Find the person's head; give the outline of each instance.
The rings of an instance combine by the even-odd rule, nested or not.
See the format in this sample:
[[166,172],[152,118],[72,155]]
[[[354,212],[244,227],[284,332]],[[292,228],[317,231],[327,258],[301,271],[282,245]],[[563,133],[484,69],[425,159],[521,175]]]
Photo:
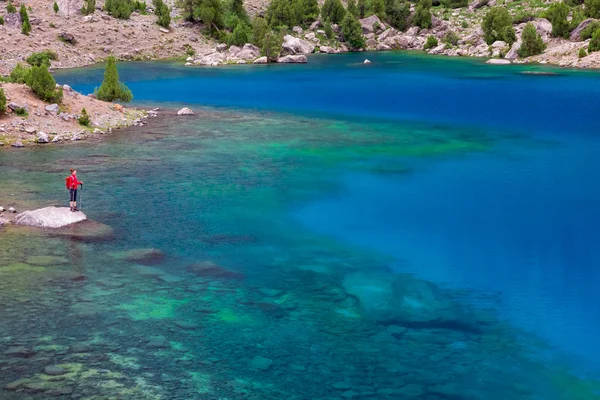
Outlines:
[[70,169],[71,175],[76,175],[76,170],[72,168]]

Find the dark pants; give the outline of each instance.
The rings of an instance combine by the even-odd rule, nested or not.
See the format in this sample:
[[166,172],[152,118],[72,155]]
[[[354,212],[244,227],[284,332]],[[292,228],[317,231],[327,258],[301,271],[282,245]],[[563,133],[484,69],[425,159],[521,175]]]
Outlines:
[[70,193],[70,201],[75,202],[77,201],[77,189],[69,189]]

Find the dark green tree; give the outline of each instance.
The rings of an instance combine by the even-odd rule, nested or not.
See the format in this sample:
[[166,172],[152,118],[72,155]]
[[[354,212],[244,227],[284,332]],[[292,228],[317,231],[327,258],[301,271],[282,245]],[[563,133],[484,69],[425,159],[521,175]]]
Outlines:
[[483,20],[482,27],[484,34],[484,39],[489,46],[496,41],[503,41],[511,45],[516,41],[516,35],[512,24],[512,20],[507,10],[503,7],[492,7],[487,13]]
[[362,18],[364,18],[367,14],[369,10],[369,7],[367,3],[367,0],[358,0],[357,6],[359,13],[357,17]]
[[562,2],[551,4],[544,14],[544,15],[552,24],[552,36],[557,37],[568,37],[570,30],[570,24],[567,18],[571,9],[567,5]]
[[250,24],[250,20],[248,15],[243,5],[243,0],[232,0],[229,7],[230,7],[230,12],[236,16],[243,22],[246,24]]
[[25,6],[25,4],[21,4],[20,10],[21,22],[21,30],[22,34],[29,35],[29,34],[31,30],[31,26],[28,15],[27,10]]
[[591,53],[600,50],[600,29],[597,29],[593,34],[588,47],[588,52]]
[[25,67],[19,63],[15,66],[15,67],[11,72],[9,78],[10,82],[15,83],[26,84],[28,80],[29,72],[30,74],[30,69]]
[[272,62],[277,61],[281,51],[281,47],[283,42],[283,37],[282,33],[271,30],[268,30],[265,35],[263,39],[263,46],[261,49],[261,54],[267,57],[268,62]]
[[9,2],[7,5],[6,10],[7,8],[7,13],[15,13],[17,12],[16,7],[11,3],[13,2]]
[[386,5],[386,13],[388,17],[388,21],[391,26],[401,31],[407,30],[408,24],[408,18],[410,15],[410,4],[404,0],[387,0]]
[[360,22],[351,14],[348,12],[342,21],[341,26],[342,34],[346,43],[353,49],[358,49],[366,47],[365,41],[362,32],[362,28]]
[[157,17],[157,24],[165,28],[169,28],[171,19],[170,14],[170,10],[168,6],[161,0],[153,0],[153,5],[155,14]]
[[413,21],[414,25],[424,29],[428,29],[432,27],[432,17],[430,9],[432,6],[432,0],[420,0],[418,4],[415,9],[415,13]]
[[132,100],[133,96],[130,90],[126,87],[124,83],[120,82],[116,64],[116,60],[114,56],[108,56],[103,82],[100,87],[95,90],[96,97],[100,100],[111,102],[117,100],[128,102]]
[[347,3],[347,11],[353,15],[353,16],[358,18],[360,15],[360,13],[357,5],[356,0],[348,0]]
[[432,35],[429,35],[423,48],[423,50],[428,50],[434,48],[438,46],[438,42],[437,38]]
[[224,27],[224,13],[221,1],[219,0],[202,0],[201,4],[196,8],[194,10],[194,18],[198,19],[204,23],[205,27],[209,34],[213,34]]
[[241,22],[237,24],[237,25],[231,34],[228,36],[227,41],[228,45],[242,46],[246,43],[249,43],[252,32],[251,28],[247,25]]
[[303,11],[302,16],[302,23],[306,25],[310,25],[310,24],[318,19],[320,10],[319,7],[318,0],[302,0],[303,8],[302,6]]
[[522,37],[522,42],[521,46],[518,51],[518,56],[523,58],[535,55],[540,54],[545,50],[546,46],[542,39],[540,34],[536,30],[535,26],[530,22],[525,25],[523,30]]
[[52,102],[59,103],[62,99],[62,88],[56,89],[56,82],[48,70],[47,66],[42,65],[40,66],[35,66],[31,67],[27,79],[27,84],[32,90],[37,97],[46,102]]
[[178,8],[180,8],[182,13],[182,17],[187,21],[194,22],[194,10],[201,5],[202,0],[177,0],[175,4]]
[[0,25],[4,25],[4,20],[3,16],[0,16]]
[[0,88],[0,115],[4,115],[6,111],[7,101],[7,99],[3,88]]
[[321,9],[321,15],[323,19],[335,24],[340,24],[344,18],[346,11],[342,4],[340,0],[325,0]]
[[53,9],[56,15],[57,12],[58,14],[59,8],[59,7],[57,3],[56,4],[56,0],[53,5]]
[[96,5],[95,0],[85,0],[80,11],[84,15],[89,15],[95,12]]
[[58,56],[54,51],[50,50],[45,50],[45,51],[33,53],[26,59],[27,63],[33,66],[38,66],[45,65],[49,68],[51,64],[51,60],[54,61],[58,60]]
[[88,127],[90,125],[91,121],[89,116],[85,108],[83,108],[80,115],[78,119],[78,121],[80,125]]
[[258,48],[262,49],[264,45],[264,41],[265,37],[270,30],[269,26],[266,20],[260,16],[256,16],[252,23],[252,34],[253,42]]
[[590,18],[594,18],[599,19],[600,17],[600,0],[585,0],[585,7],[586,15]]
[[121,19],[129,19],[134,9],[134,5],[132,0],[106,0],[104,6],[104,10],[109,14],[116,18]]
[[330,22],[329,21],[325,21],[324,23],[324,27],[323,27],[325,34],[326,35],[328,39],[332,39],[334,37],[334,33]]
[[370,14],[377,15],[380,19],[384,20],[386,18],[385,9],[385,5],[384,0],[371,0],[370,5]]
[[296,25],[298,19],[295,12],[294,3],[287,0],[272,0],[266,12],[266,18],[270,26],[274,28],[277,28],[281,26],[286,26],[290,28]]

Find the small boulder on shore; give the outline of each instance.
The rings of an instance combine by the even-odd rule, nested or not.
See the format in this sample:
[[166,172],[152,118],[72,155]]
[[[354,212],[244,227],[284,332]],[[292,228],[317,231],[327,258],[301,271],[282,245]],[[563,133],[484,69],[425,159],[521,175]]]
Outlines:
[[510,60],[502,59],[488,59],[490,60],[486,61],[486,64],[497,65],[507,65],[511,64],[511,62]]
[[307,57],[304,55],[286,55],[286,56],[278,58],[277,62],[280,63],[307,63]]
[[194,113],[190,108],[186,107],[185,107],[181,109],[177,112],[177,115],[194,115]]
[[82,212],[71,212],[69,208],[65,207],[48,207],[31,211],[26,211],[17,215],[12,222],[16,225],[21,225],[45,228],[51,228],[55,229],[74,224],[83,221],[87,219],[86,215]]

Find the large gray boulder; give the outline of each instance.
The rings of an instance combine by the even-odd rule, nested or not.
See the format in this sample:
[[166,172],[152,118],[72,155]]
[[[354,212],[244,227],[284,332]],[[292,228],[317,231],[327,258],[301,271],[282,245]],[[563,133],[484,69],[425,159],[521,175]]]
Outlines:
[[253,60],[259,57],[260,57],[260,49],[254,45],[252,44],[246,43],[241,50],[241,51],[236,54],[236,58],[248,61]]
[[9,13],[5,15],[4,16],[4,24],[6,27],[13,28],[20,28],[21,26],[21,18],[19,13]]
[[297,38],[290,35],[285,35],[283,39],[282,50],[282,55],[308,54],[312,53],[316,47],[308,41]]
[[281,57],[277,59],[278,64],[279,63],[307,63],[307,57],[304,55],[286,55],[288,56]]
[[582,40],[581,35],[580,37],[582,31],[589,25],[594,22],[599,21],[599,20],[591,18],[588,18],[580,23],[571,33],[570,36],[570,40],[573,41],[580,41]]
[[44,228],[60,228],[83,221],[87,219],[86,215],[82,211],[75,212],[71,212],[69,208],[65,207],[48,207],[31,211],[26,211],[17,215],[13,220],[13,224]]
[[59,9],[58,13],[60,16],[69,17],[75,15],[80,11],[83,5],[83,0],[57,0],[57,5],[58,3]]
[[360,23],[362,28],[363,34],[367,34],[374,33],[375,30],[374,27],[376,23],[380,28],[384,26],[380,19],[375,15],[373,15],[359,20]]
[[544,42],[548,42],[549,39],[551,35],[552,29],[552,25],[550,21],[546,19],[542,18],[539,18],[531,22],[536,28],[537,33],[539,33],[541,37]]
[[509,51],[505,56],[504,58],[510,60],[514,60],[518,58],[518,50],[520,49],[522,42],[520,38],[518,41],[514,43]]
[[342,283],[346,293],[357,299],[365,316],[383,323],[400,325],[417,328],[422,327],[476,330],[473,317],[445,295],[437,286],[430,282],[418,279],[408,274],[396,274],[369,272],[358,272],[347,275]]

